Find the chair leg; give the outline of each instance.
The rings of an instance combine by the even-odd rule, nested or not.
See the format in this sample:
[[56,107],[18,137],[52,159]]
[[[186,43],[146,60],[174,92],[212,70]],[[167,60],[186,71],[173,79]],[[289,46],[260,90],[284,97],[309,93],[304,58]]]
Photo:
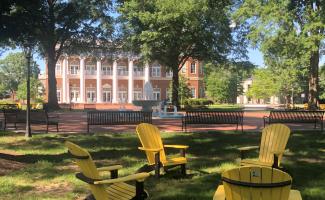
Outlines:
[[147,198],[148,196],[149,195],[145,192],[144,187],[144,182],[142,182],[136,181],[136,196],[133,198],[131,199],[138,200],[143,200]]
[[159,178],[160,176],[160,169],[161,165],[160,158],[160,152],[159,152],[155,154],[155,174],[156,178]]
[[181,174],[184,176],[186,176],[186,166],[187,165],[183,164],[181,166]]
[[47,123],[46,133],[48,133],[48,127],[49,125]]
[[59,132],[58,124],[56,125],[57,129],[57,132]]

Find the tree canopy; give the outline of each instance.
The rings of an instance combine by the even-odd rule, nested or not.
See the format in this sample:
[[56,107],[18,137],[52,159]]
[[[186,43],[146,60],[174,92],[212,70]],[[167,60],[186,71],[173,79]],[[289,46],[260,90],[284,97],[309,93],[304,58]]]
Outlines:
[[85,0],[73,1],[61,1],[43,0],[21,1],[11,1],[12,5],[7,7],[6,11],[1,14],[1,18],[5,19],[0,38],[2,41],[9,40],[20,44],[26,41],[27,43],[34,42],[40,54],[44,56],[47,62],[48,72],[48,103],[49,107],[54,109],[58,108],[56,93],[55,65],[58,59],[65,53],[82,52],[86,52],[90,49],[97,49],[93,53],[99,54],[100,48],[104,48],[111,44],[113,31],[112,19],[109,15],[111,7],[111,1],[106,0],[90,1]]
[[189,58],[201,60],[224,61],[231,50],[232,44],[231,30],[229,26],[230,22],[227,15],[227,7],[231,1],[187,0],[156,0],[150,1],[130,0],[122,2],[119,8],[125,38],[126,38],[125,48],[141,54],[145,61],[150,61],[155,60],[173,71],[173,80],[172,103],[179,106],[178,96],[179,80],[178,73],[185,61]]
[[[319,60],[324,49],[325,29],[325,2],[318,0],[309,0],[305,1],[297,0],[286,0],[280,1],[272,0],[268,1],[260,0],[246,0],[244,1],[238,1],[237,9],[233,16],[237,25],[246,30],[247,38],[253,46],[259,46],[264,55],[264,60],[268,66],[276,64],[284,69],[292,70],[296,69],[300,70],[305,69],[308,75],[309,85],[309,103],[316,104],[318,97],[318,76]],[[295,79],[293,74],[289,79]]]
[[[14,93],[18,90],[18,88],[19,84],[23,82],[26,78],[26,70],[27,72],[26,63],[26,59],[24,53],[20,52],[16,53],[11,53],[7,55],[4,59],[0,60],[0,90],[1,96],[5,96],[5,94],[10,93],[14,99]],[[39,73],[39,69],[38,66],[35,61],[31,61],[31,76],[37,79]]]

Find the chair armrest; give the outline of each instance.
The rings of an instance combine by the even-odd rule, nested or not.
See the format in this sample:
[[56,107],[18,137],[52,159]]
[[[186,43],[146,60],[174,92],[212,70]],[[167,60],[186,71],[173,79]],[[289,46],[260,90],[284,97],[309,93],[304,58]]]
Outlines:
[[158,152],[162,151],[163,149],[160,148],[150,149],[142,147],[138,147],[139,150],[145,151]]
[[275,150],[277,151],[272,151],[270,152],[276,155],[280,155],[286,153],[290,152],[289,151],[289,149],[286,149],[282,151]]
[[250,146],[246,147],[241,147],[237,149],[240,151],[240,155],[241,159],[244,159],[245,157],[245,152],[252,150],[260,149],[259,148],[259,146]]
[[96,169],[100,172],[107,171],[111,171],[121,169],[124,167],[121,165],[111,165],[113,166],[101,167]]
[[186,145],[164,145],[164,147],[169,148],[182,149],[186,149],[190,147]]
[[249,146],[247,147],[242,147],[238,148],[238,150],[243,151],[247,151],[252,150],[259,149],[259,146]]
[[109,179],[105,180],[95,181],[94,182],[95,185],[110,184],[121,182],[125,182],[135,180],[139,182],[143,182],[146,178],[150,176],[150,174],[148,173],[142,172],[144,173],[139,173],[123,177],[114,179]]

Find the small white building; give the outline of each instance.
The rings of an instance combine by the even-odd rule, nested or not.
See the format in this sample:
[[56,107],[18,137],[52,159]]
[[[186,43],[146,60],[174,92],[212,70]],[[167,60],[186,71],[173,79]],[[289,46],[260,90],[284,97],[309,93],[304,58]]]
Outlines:
[[253,79],[251,78],[249,78],[242,82],[243,90],[243,94],[238,96],[237,97],[237,104],[280,104],[280,100],[279,97],[275,96],[273,96],[268,99],[257,99],[251,98],[246,96],[246,94],[251,86],[253,82]]

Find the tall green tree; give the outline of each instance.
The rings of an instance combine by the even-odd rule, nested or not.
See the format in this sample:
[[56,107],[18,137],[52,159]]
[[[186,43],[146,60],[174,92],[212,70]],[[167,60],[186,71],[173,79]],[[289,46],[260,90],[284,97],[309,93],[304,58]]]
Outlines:
[[319,81],[318,76],[319,60],[324,49],[325,29],[325,2],[320,0],[285,0],[281,1],[273,0],[268,1],[262,0],[246,0],[244,1],[238,1],[237,10],[233,15],[237,25],[244,29],[248,30],[247,37],[253,46],[259,46],[263,53],[266,61],[276,58],[280,60],[279,65],[284,61],[288,64],[280,65],[285,68],[289,66],[292,67],[303,67],[307,69],[308,75],[309,88],[308,99],[310,104],[316,104],[318,99]]
[[279,85],[276,81],[275,77],[273,73],[270,69],[264,68],[260,68],[262,69],[255,69],[253,73],[253,81],[251,86],[246,94],[246,96],[251,97],[258,99],[265,99],[269,98],[274,95],[278,95],[279,91]]
[[235,103],[236,99],[237,93],[238,78],[236,74],[232,74],[230,71],[224,70],[216,70],[209,74],[206,81],[207,95],[210,97],[215,101],[221,103]]
[[[0,38],[5,39],[9,37],[12,42],[20,42],[21,32],[28,41],[35,41],[37,49],[45,58],[47,62],[48,72],[48,105],[50,109],[58,109],[58,104],[56,93],[55,63],[65,53],[87,52],[91,47],[100,51],[99,46],[104,49],[112,40],[112,19],[109,15],[111,12],[111,1],[107,0],[98,0],[94,1],[82,0],[77,1],[73,0],[66,1],[60,0],[38,0],[24,1],[14,0],[13,6],[9,7],[9,11],[5,13],[1,16],[6,18],[5,22],[8,28],[5,29]],[[99,54],[101,52],[94,52]]]
[[227,0],[214,1],[208,0],[154,0],[150,1],[136,0],[128,0],[122,2],[119,8],[125,38],[126,38],[125,48],[130,49],[136,53],[140,53],[146,62],[155,60],[170,69],[173,73],[173,77],[172,104],[179,106],[178,90],[179,86],[179,71],[188,58],[202,60],[221,61],[226,60],[226,56],[231,50],[232,41],[230,23],[227,14],[227,7],[231,2]]
[[252,75],[253,71],[256,66],[248,61],[239,61],[237,62],[229,62],[222,64],[217,64],[209,63],[205,65],[205,83],[207,90],[208,96],[221,103],[235,103],[238,95],[242,94],[243,90],[241,83]]
[[[44,90],[42,83],[39,81],[37,77],[32,77],[30,81],[30,98],[35,101],[36,101],[42,97]],[[27,84],[25,80],[18,85],[17,94],[17,98],[20,100],[27,100],[27,92],[26,88],[27,88],[26,84]]]
[[[18,89],[19,84],[23,82],[26,78],[26,61],[27,63],[24,53],[20,52],[16,53],[11,53],[7,55],[4,59],[0,60],[0,89],[1,87],[0,93],[4,94],[9,93],[11,94],[12,98],[14,98],[14,94]],[[39,70],[38,66],[35,61],[32,60],[31,65],[31,75],[32,77],[37,78],[40,71]]]

